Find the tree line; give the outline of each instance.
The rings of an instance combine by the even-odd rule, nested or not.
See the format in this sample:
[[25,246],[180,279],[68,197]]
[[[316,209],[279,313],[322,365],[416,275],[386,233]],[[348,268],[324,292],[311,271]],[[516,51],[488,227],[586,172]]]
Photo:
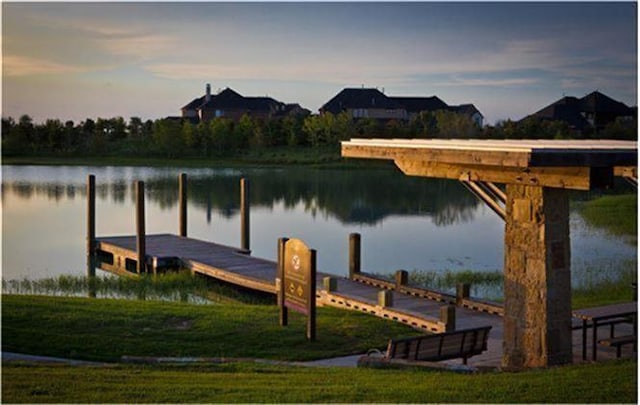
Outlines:
[[442,110],[433,112],[422,112],[408,121],[381,121],[370,118],[352,119],[348,113],[300,116],[266,119],[244,115],[238,122],[221,117],[195,124],[187,120],[168,118],[144,121],[138,117],[132,117],[126,122],[123,117],[87,119],[77,124],[72,121],[63,122],[58,119],[49,119],[37,125],[29,115],[23,115],[16,121],[10,117],[2,119],[2,156],[43,156],[108,155],[177,158],[233,156],[247,150],[286,146],[315,148],[336,145],[341,141],[355,137],[382,138],[424,138],[539,139],[593,138],[608,139],[637,139],[636,123],[630,124],[621,120],[614,121],[598,132],[574,133],[564,122],[543,120],[533,117],[518,121],[502,121],[493,126],[480,127],[467,115]]

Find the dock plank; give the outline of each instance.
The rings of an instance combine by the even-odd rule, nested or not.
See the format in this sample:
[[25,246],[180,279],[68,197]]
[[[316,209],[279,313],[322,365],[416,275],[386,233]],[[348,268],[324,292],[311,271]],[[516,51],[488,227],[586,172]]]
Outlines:
[[[147,263],[152,263],[156,260],[174,260],[191,271],[248,288],[276,294],[277,263],[243,253],[240,249],[211,242],[169,234],[145,235]],[[318,305],[327,305],[359,311],[400,322],[432,332],[443,332],[445,325],[439,320],[441,302],[393,291],[393,306],[381,307],[378,303],[378,293],[380,289],[371,285],[326,273],[318,272],[316,278]],[[132,260],[136,259],[136,236],[111,236],[96,238],[96,249]],[[502,319],[497,316],[460,307],[456,309],[456,328],[466,328],[492,325],[498,332],[502,327]],[[337,280],[337,290],[329,292],[323,289],[323,278],[329,276]],[[122,266],[123,259],[119,261],[110,268]]]

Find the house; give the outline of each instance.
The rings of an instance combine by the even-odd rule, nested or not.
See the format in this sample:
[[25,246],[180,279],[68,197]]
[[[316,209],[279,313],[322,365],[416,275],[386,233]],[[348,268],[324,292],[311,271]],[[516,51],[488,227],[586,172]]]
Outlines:
[[402,105],[386,96],[379,89],[369,88],[345,88],[320,108],[321,113],[329,112],[336,115],[344,111],[348,112],[352,118],[371,118],[381,120],[407,120],[407,111]]
[[286,104],[269,97],[246,97],[229,88],[226,88],[215,95],[211,95],[211,88],[209,83],[205,88],[205,95],[195,99],[180,109],[182,118],[187,119],[201,121],[207,121],[217,117],[222,117],[238,121],[242,116],[246,114],[252,117],[261,118],[283,117],[289,115],[304,115],[311,112],[303,108],[298,104]]
[[622,103],[611,98],[597,91],[595,91],[579,99],[572,96],[566,96],[536,112],[524,118],[536,117],[545,120],[563,121],[567,123],[571,129],[580,132],[594,129],[597,131],[602,129],[608,124],[614,121],[619,117],[633,121],[635,118],[636,112],[631,108]]
[[432,112],[440,110],[446,110],[467,115],[482,127],[483,116],[473,104],[465,104],[458,106],[450,106],[436,96],[426,97],[389,97],[376,88],[366,88],[345,88],[320,108],[320,113],[330,112],[335,115],[345,111],[353,118],[371,118],[383,121],[394,120],[410,121],[420,113],[426,111]]

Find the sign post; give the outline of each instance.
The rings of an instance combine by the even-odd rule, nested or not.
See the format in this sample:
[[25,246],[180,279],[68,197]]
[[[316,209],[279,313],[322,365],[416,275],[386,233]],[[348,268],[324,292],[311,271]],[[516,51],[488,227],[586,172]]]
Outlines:
[[316,251],[308,248],[304,242],[298,239],[291,239],[281,238],[279,241],[278,268],[280,283],[278,301],[280,308],[280,324],[285,327],[288,322],[288,309],[294,310],[307,316],[307,339],[311,341],[315,340],[316,332]]

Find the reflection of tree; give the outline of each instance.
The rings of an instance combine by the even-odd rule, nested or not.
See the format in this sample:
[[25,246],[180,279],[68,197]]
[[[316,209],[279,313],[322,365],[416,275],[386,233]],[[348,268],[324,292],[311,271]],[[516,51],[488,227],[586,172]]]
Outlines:
[[[280,203],[288,210],[300,205],[308,213],[325,217],[334,217],[345,224],[375,224],[390,215],[424,215],[432,217],[435,224],[441,226],[472,220],[478,201],[456,181],[407,177],[399,172],[386,169],[348,170],[325,170],[302,168],[281,169],[249,169],[242,174],[251,180],[250,195],[251,205],[255,207],[271,208]],[[189,178],[188,191],[189,202],[205,210],[209,222],[212,209],[229,219],[239,213],[239,176],[219,175],[194,175]],[[74,199],[76,195],[85,196],[86,192],[84,185],[77,184],[8,182],[3,185],[20,198],[30,198],[33,194],[44,195],[57,201],[63,197]],[[146,198],[148,202],[157,204],[163,209],[171,209],[178,204],[178,185],[177,176],[161,176],[145,180]],[[97,180],[96,190],[98,198],[104,200],[110,198],[114,203],[123,204],[126,200],[135,201],[135,189],[132,182],[120,180],[106,184]]]

